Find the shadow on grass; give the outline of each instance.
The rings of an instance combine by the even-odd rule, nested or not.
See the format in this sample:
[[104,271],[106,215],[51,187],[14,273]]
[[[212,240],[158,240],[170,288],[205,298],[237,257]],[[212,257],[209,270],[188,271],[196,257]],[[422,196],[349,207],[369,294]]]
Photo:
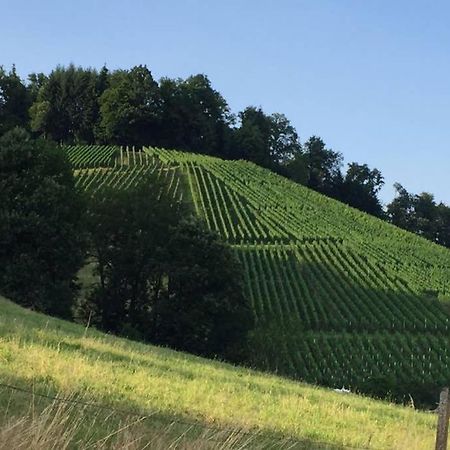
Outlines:
[[185,444],[193,443],[197,448],[199,443],[205,442],[211,444],[204,448],[213,449],[281,449],[341,450],[352,448],[313,440],[303,440],[279,433],[256,429],[229,428],[199,420],[190,420],[180,415],[156,412],[148,414],[132,409],[127,409],[127,405],[120,404],[108,405],[106,398],[95,398],[86,393],[78,392],[59,392],[49,384],[31,386],[28,381],[17,377],[11,377],[6,381],[8,385],[18,387],[18,390],[0,384],[0,426],[12,420],[29,416],[31,411],[34,417],[59,404],[67,404],[66,414],[71,416],[70,422],[78,424],[74,440],[78,440],[77,449],[80,442],[90,443],[100,441],[105,443],[123,429],[139,434],[142,441],[147,443],[156,436],[170,444],[172,448],[192,448],[183,446],[179,447],[172,445],[178,441]]

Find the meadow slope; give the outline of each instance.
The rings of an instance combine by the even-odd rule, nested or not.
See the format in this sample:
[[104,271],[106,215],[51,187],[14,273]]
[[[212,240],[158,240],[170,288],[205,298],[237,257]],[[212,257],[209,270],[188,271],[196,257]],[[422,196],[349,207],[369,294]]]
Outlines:
[[[241,444],[235,448],[340,448],[347,447],[384,449],[425,449],[432,448],[436,416],[352,394],[345,395],[278,377],[157,347],[128,341],[24,309],[0,297],[0,412],[0,434],[4,428],[4,423],[24,414],[29,407],[31,395],[5,387],[11,385],[35,392],[33,414],[40,408],[39,394],[64,397],[114,408],[139,417],[137,432],[146,443],[146,437],[159,433],[168,438],[182,434],[187,438],[203,435],[207,426],[219,431],[213,440],[223,439],[222,448],[229,448],[225,442],[227,434],[220,434],[220,430],[229,429],[252,433],[245,436],[247,446]],[[73,438],[78,445],[121,423],[123,413],[111,411],[102,415],[98,408],[82,405],[79,412],[75,404],[74,413],[83,416],[81,428]]]

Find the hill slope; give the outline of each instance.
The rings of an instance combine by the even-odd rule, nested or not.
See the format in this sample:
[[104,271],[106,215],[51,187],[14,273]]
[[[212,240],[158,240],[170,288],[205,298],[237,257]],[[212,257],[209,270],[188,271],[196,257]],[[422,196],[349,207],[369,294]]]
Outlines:
[[429,389],[450,380],[449,315],[439,300],[450,294],[450,251],[287,180],[251,163],[240,161],[224,161],[213,157],[150,148],[144,151],[116,150],[116,159],[111,159],[110,149],[101,152],[95,147],[89,157],[106,155],[104,161],[87,169],[84,159],[76,158],[81,148],[73,147],[69,150],[78,178],[78,184],[86,189],[94,189],[103,184],[125,186],[133,183],[146,171],[158,171],[175,199],[190,203],[193,211],[204,219],[209,228],[216,231],[232,245],[243,267],[246,283],[246,294],[252,303],[257,325],[253,338],[253,365],[286,375],[331,386],[349,386],[363,391],[381,394],[399,387],[399,394],[409,392],[416,398],[427,397]]
[[[0,410],[8,413],[0,415],[0,435],[3,422],[16,415],[22,415],[30,403],[30,398],[37,399],[39,394],[64,397],[69,393],[76,394],[71,398],[114,408],[102,417],[97,408],[75,405],[78,415],[83,417],[80,440],[86,439],[119,421],[120,411],[127,410],[139,416],[139,434],[145,436],[157,432],[170,437],[170,433],[194,435],[206,427],[217,429],[241,429],[260,434],[254,438],[245,437],[251,449],[260,444],[265,448],[334,448],[345,445],[360,448],[418,449],[432,448],[436,416],[350,394],[345,395],[241,368],[117,338],[70,323],[55,319],[23,309],[0,297]],[[222,439],[220,448],[230,448],[224,442],[228,435],[215,434],[215,439]],[[30,395],[8,388],[5,384],[19,387],[34,393]]]

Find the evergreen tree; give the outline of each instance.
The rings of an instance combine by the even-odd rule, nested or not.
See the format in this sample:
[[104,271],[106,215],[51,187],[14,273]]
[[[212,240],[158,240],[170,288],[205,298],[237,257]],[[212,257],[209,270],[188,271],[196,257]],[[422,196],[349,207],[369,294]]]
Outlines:
[[0,136],[15,127],[28,127],[28,110],[30,103],[30,98],[25,85],[17,74],[14,66],[8,73],[1,65],[0,68]]

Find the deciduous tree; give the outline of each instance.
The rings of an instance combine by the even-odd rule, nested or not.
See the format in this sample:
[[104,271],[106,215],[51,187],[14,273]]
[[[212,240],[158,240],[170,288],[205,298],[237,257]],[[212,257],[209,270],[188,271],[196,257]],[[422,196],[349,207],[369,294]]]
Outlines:
[[109,78],[107,87],[100,97],[100,107],[101,121],[97,131],[97,139],[104,142],[125,145],[154,145],[158,143],[160,131],[161,103],[159,92],[159,88],[150,71],[146,66],[136,66],[129,70],[119,70],[112,73]]
[[340,171],[342,164],[343,156],[339,153],[327,148],[324,142],[320,137],[312,136],[304,145],[304,153],[307,159],[308,165],[308,186],[311,188],[323,193],[330,195],[333,193],[336,180],[342,175]]
[[75,288],[74,279],[82,261],[82,232],[81,227],[82,199],[75,189],[71,168],[62,151],[45,142],[32,140],[24,130],[14,129],[3,136],[0,140],[0,291],[22,305],[59,316],[70,317]]
[[75,142],[90,143],[94,142],[94,131],[96,124],[97,99],[96,90],[97,71],[69,65],[68,67],[58,67],[50,73],[47,79],[37,79],[35,83],[42,84],[38,89],[37,98],[30,109],[32,130],[58,142],[71,143]]
[[90,204],[87,222],[91,238],[91,248],[100,278],[100,284],[94,290],[87,304],[81,306],[84,311],[89,310],[94,323],[104,330],[207,356],[216,356],[236,360],[242,357],[245,351],[247,333],[252,324],[251,310],[242,292],[242,272],[230,248],[215,235],[205,230],[200,222],[190,219],[163,194],[163,187],[153,175],[137,187],[121,191],[110,189],[101,191],[94,196]]
[[348,169],[341,183],[335,183],[336,197],[340,200],[360,210],[375,216],[382,218],[384,214],[383,207],[378,197],[378,193],[384,184],[384,179],[380,171],[377,168],[371,169],[365,164],[362,165],[354,162],[348,165]]
[[216,155],[226,156],[229,139],[230,125],[233,119],[226,101],[218,91],[214,90],[208,77],[202,74],[198,74],[184,79],[177,79],[163,78],[160,82],[160,91],[162,103],[161,108],[162,121],[161,126],[161,139],[160,144],[165,147]]

